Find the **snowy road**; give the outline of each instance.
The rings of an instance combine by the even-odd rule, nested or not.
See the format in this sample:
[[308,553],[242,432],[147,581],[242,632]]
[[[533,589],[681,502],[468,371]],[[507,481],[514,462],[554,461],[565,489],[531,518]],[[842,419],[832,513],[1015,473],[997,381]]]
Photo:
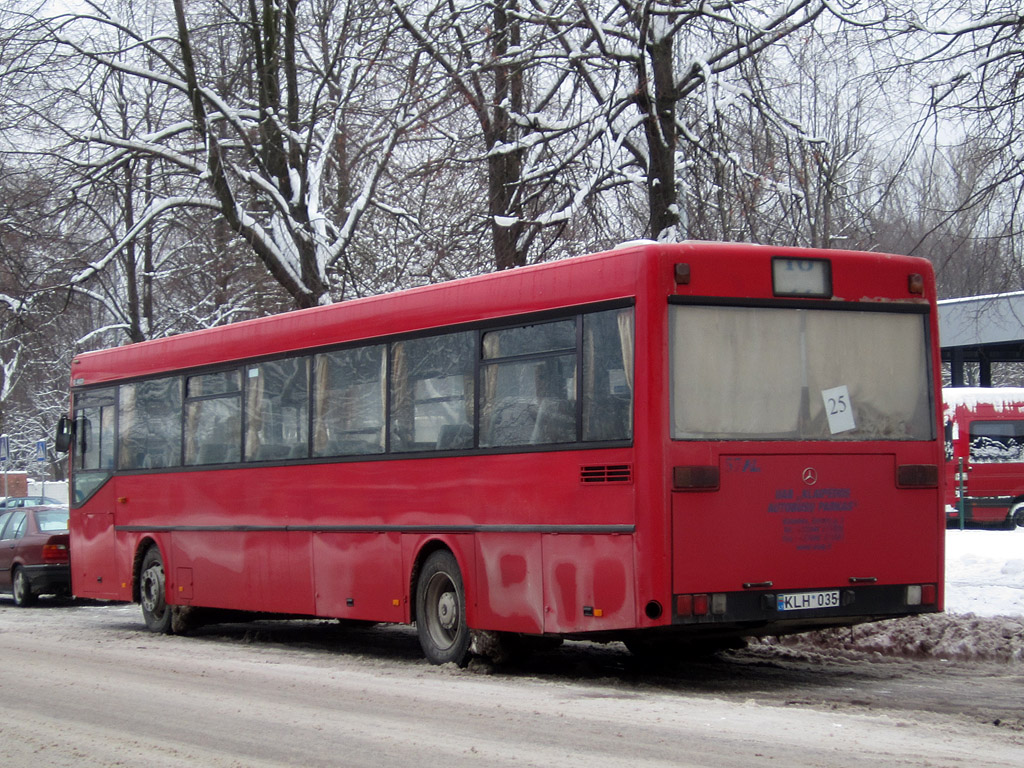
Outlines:
[[[644,668],[620,646],[571,643],[514,669],[431,667],[422,660],[414,631],[404,627],[345,629],[333,622],[263,622],[202,628],[192,637],[155,636],[144,631],[137,606],[43,602],[37,609],[17,609],[7,596],[0,598],[0,764],[62,766],[499,766],[678,766],[973,766],[1024,766],[1024,625],[1018,614],[996,619],[1017,605],[1024,532],[949,532],[950,608],[982,607],[977,618],[955,614],[870,631],[861,627],[816,644],[763,645],[667,671]],[[887,655],[908,648],[918,657]]]
[[621,647],[574,644],[513,670],[433,668],[421,660],[415,636],[408,628],[387,627],[346,631],[331,623],[298,622],[211,627],[190,638],[146,634],[135,606],[46,605],[30,610],[16,609],[6,597],[0,603],[0,758],[4,765],[89,766],[544,766],[747,766],[770,762],[787,766],[1019,766],[1024,764],[1024,666],[1017,664],[968,664],[762,647],[666,673],[645,671]]

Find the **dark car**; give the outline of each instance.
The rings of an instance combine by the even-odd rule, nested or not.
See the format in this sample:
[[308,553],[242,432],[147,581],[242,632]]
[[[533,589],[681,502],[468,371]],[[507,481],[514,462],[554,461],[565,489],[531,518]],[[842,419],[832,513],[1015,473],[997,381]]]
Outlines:
[[24,607],[32,605],[40,594],[52,594],[65,595],[70,593],[70,567],[68,521],[68,511],[66,507],[37,506],[0,511],[0,591],[12,591],[16,605]]
[[31,506],[62,506],[63,502],[49,497],[41,496],[27,496],[23,497],[8,497],[0,500],[0,509],[28,507]]

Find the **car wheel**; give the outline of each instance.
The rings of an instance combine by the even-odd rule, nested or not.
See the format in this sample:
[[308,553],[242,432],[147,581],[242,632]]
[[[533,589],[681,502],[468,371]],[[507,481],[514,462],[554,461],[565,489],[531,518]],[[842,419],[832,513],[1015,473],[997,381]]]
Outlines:
[[13,589],[13,596],[15,604],[20,607],[30,607],[36,603],[37,597],[32,590],[31,582],[21,567],[15,569],[12,579]]
[[420,643],[426,657],[432,664],[454,663],[460,666],[467,664],[469,654],[470,634],[465,617],[465,598],[461,574],[455,556],[447,550],[439,550],[428,556],[418,580],[416,595],[416,607],[417,631]]
[[140,582],[139,586],[141,607],[146,626],[151,632],[169,634],[171,630],[172,611],[166,600],[166,578],[161,554],[157,546],[151,546],[144,556],[140,573]]
[[1024,503],[1020,503],[1011,508],[1009,517],[1008,518],[1008,525],[1011,527],[1024,527]]

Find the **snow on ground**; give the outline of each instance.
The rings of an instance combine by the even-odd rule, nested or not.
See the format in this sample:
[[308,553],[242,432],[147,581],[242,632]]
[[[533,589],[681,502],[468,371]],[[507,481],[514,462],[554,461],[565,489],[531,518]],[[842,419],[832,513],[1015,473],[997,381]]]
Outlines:
[[816,650],[868,652],[886,656],[946,659],[956,661],[988,661],[1024,664],[1024,527],[1013,531],[975,529],[969,530],[950,529],[946,533],[946,612],[868,624],[769,641],[804,651]]
[[1024,527],[1013,531],[950,529],[946,535],[946,608],[948,612],[961,614],[972,613],[978,616],[1024,616]]

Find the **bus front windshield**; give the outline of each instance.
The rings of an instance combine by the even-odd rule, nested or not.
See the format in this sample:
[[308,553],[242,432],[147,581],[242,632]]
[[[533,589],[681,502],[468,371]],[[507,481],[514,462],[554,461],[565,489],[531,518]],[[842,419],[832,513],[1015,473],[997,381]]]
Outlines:
[[670,306],[672,438],[680,440],[934,440],[926,314],[894,312],[674,305]]

